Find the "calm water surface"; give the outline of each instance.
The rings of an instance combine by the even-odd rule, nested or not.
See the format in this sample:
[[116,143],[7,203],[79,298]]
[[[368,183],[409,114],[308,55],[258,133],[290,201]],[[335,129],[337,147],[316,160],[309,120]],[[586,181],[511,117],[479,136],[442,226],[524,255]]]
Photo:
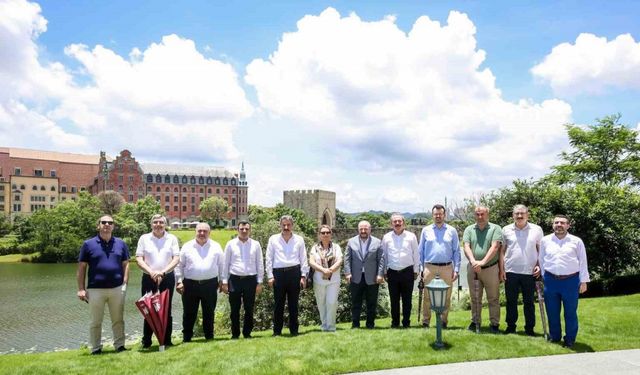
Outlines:
[[[79,348],[88,342],[89,309],[87,304],[78,300],[76,296],[77,289],[76,278],[77,264],[46,264],[13,263],[0,265],[0,354],[15,352],[37,352]],[[134,303],[140,296],[141,271],[132,265],[128,286],[125,307],[125,326],[127,341],[136,340],[142,334],[142,317]],[[173,302],[174,330],[181,330],[182,305],[177,293]],[[106,305],[103,325],[103,341],[107,344],[112,344],[111,326]]]

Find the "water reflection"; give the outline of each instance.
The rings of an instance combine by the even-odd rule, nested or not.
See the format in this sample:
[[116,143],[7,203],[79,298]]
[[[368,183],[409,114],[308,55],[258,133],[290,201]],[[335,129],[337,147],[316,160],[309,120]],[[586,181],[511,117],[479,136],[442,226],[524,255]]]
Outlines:
[[[37,352],[80,348],[88,343],[89,312],[87,304],[78,300],[76,296],[76,264],[40,264],[18,263],[16,264],[0,264],[0,354],[15,352]],[[126,338],[128,342],[140,336],[142,331],[142,318],[134,303],[140,296],[141,271],[132,265],[125,306],[125,326]],[[181,330],[182,307],[178,293],[173,302],[174,330]],[[112,344],[110,319],[108,317],[108,310],[105,306],[105,318],[103,322],[103,340],[107,345]]]

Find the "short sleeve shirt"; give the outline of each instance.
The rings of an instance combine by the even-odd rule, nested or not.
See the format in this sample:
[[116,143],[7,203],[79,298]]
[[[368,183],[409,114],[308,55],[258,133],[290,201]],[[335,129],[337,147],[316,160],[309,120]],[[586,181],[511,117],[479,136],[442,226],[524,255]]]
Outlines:
[[124,280],[124,269],[122,263],[129,259],[129,251],[127,246],[120,238],[112,237],[109,241],[105,241],[97,235],[95,237],[85,241],[80,249],[79,262],[84,262],[88,263],[88,288],[114,288],[123,284]]
[[[486,255],[491,247],[492,242],[497,241],[502,241],[502,231],[500,226],[489,222],[482,231],[477,224],[472,224],[465,229],[463,236],[463,243],[469,243],[475,259],[478,260],[482,260]],[[496,255],[488,261],[487,266],[492,265],[498,261],[499,257],[499,252],[496,252]]]

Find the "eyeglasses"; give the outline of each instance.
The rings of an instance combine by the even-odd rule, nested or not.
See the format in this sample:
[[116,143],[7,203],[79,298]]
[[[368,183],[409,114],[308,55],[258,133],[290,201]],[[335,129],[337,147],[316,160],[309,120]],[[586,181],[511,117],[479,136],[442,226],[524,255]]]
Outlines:
[[332,233],[328,231],[321,231],[320,234],[324,235],[328,235]]
[[115,223],[112,221],[101,221],[99,222],[103,225],[112,225]]
[[165,224],[164,221],[153,221],[153,224],[160,224],[164,225]]

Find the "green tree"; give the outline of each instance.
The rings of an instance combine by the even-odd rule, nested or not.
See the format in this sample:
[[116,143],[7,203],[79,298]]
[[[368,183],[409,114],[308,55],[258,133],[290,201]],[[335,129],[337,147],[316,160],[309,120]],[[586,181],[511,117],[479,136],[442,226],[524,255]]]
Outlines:
[[134,249],[140,236],[151,231],[151,217],[155,214],[165,214],[159,202],[157,202],[153,196],[149,195],[142,199],[140,199],[133,204],[127,202],[114,217],[115,223],[114,235],[123,239],[130,249]]
[[7,215],[3,214],[5,213],[0,213],[0,236],[4,236],[10,232],[12,228],[11,223]]
[[227,201],[219,197],[212,196],[202,201],[199,206],[200,214],[201,218],[206,221],[214,222],[216,226],[219,225],[219,222],[223,215],[229,212],[230,208]]
[[104,214],[113,215],[117,214],[125,203],[124,198],[118,193],[112,190],[103,191],[98,194],[97,197],[100,203],[100,209]]
[[621,115],[609,115],[601,119],[596,119],[596,125],[589,125],[586,129],[572,124],[566,125],[569,140],[573,150],[569,152],[563,152],[560,156],[564,163],[554,167],[554,172],[550,177],[561,184],[572,183],[585,183],[598,181],[610,185],[630,184],[636,186],[640,185],[640,143],[638,139],[638,132],[626,126],[619,123]]

